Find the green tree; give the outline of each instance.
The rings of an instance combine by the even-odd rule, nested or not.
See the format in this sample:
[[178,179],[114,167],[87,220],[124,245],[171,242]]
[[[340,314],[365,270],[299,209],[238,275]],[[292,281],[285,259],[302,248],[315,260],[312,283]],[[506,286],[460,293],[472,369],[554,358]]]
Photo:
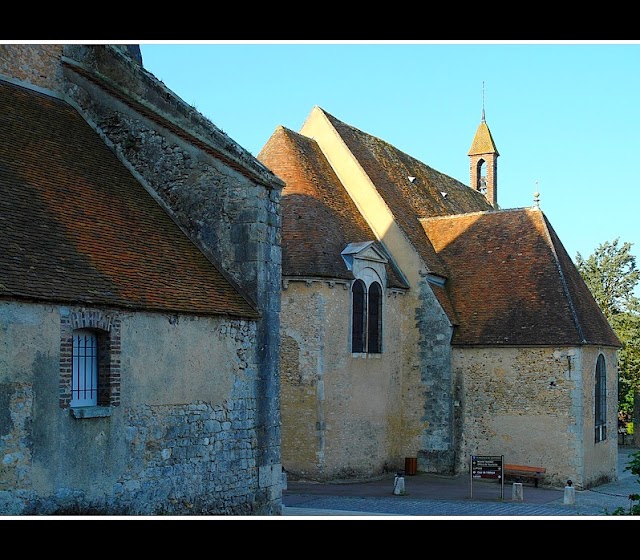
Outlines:
[[621,313],[614,318],[612,325],[623,345],[619,352],[618,358],[619,380],[619,410],[630,415],[634,412],[634,395],[640,391],[640,316],[632,313]]
[[578,252],[575,259],[577,268],[622,344],[618,355],[619,391],[619,411],[632,415],[634,394],[640,390],[640,299],[633,293],[640,280],[640,271],[637,270],[635,257],[631,252],[632,244],[627,242],[621,244],[618,238],[611,242],[604,242],[585,260]]
[[625,242],[621,246],[618,238],[611,242],[605,242],[600,245],[593,254],[584,260],[579,252],[576,256],[576,265],[581,274],[608,320],[611,322],[616,315],[627,312],[638,314],[640,310],[640,301],[634,294],[634,289],[640,281],[640,272],[636,268],[635,256],[631,254],[632,243]]

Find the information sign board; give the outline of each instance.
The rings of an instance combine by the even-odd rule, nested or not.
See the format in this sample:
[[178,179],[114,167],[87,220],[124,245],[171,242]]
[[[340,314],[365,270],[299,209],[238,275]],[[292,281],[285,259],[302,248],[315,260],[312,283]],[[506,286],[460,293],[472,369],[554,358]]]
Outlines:
[[470,471],[470,493],[473,498],[473,483],[474,479],[494,479],[500,481],[500,498],[504,499],[504,479],[503,472],[504,456],[490,456],[472,455],[470,458],[469,473]]
[[471,461],[471,467],[472,477],[477,479],[478,478],[501,479],[503,475],[503,456],[472,456]]

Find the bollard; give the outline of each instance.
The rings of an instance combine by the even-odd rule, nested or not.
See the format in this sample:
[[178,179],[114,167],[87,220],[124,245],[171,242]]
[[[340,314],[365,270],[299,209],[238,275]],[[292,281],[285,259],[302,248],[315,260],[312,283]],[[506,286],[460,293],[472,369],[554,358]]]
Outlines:
[[568,480],[566,485],[564,489],[564,494],[563,503],[566,505],[575,505],[575,487],[572,486],[572,481]]
[[394,479],[394,483],[393,494],[396,495],[405,495],[405,485],[404,472],[400,470],[396,475]]
[[521,483],[513,483],[512,490],[512,500],[515,501],[523,501],[523,484]]

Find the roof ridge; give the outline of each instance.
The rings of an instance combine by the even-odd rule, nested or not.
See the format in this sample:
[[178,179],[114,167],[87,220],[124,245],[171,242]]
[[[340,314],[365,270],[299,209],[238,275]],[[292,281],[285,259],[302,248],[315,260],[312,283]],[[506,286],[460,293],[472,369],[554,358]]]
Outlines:
[[574,324],[578,332],[580,339],[583,344],[587,342],[572,296],[567,281],[550,231],[550,225],[547,220],[545,215],[541,212],[542,221],[544,226],[544,233],[547,238],[560,279],[563,291],[565,295]]

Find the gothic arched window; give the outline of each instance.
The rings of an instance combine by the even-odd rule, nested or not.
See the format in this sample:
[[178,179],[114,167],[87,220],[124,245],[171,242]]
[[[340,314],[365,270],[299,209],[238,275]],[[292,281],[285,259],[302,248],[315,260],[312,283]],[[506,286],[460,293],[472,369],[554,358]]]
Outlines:
[[381,331],[382,309],[382,290],[379,283],[374,282],[369,286],[368,297],[367,337],[367,351],[370,353],[381,353]]
[[352,353],[360,353],[365,352],[365,343],[366,309],[366,301],[365,296],[366,288],[363,280],[356,280],[352,287]]
[[604,356],[600,354],[597,359],[595,375],[595,413],[594,417],[595,421],[595,442],[603,441],[607,438],[606,427],[607,408],[606,403],[606,368]]
[[357,279],[352,286],[352,316],[351,349],[352,353],[382,353],[382,288],[379,282],[373,281],[367,286],[363,280]]

